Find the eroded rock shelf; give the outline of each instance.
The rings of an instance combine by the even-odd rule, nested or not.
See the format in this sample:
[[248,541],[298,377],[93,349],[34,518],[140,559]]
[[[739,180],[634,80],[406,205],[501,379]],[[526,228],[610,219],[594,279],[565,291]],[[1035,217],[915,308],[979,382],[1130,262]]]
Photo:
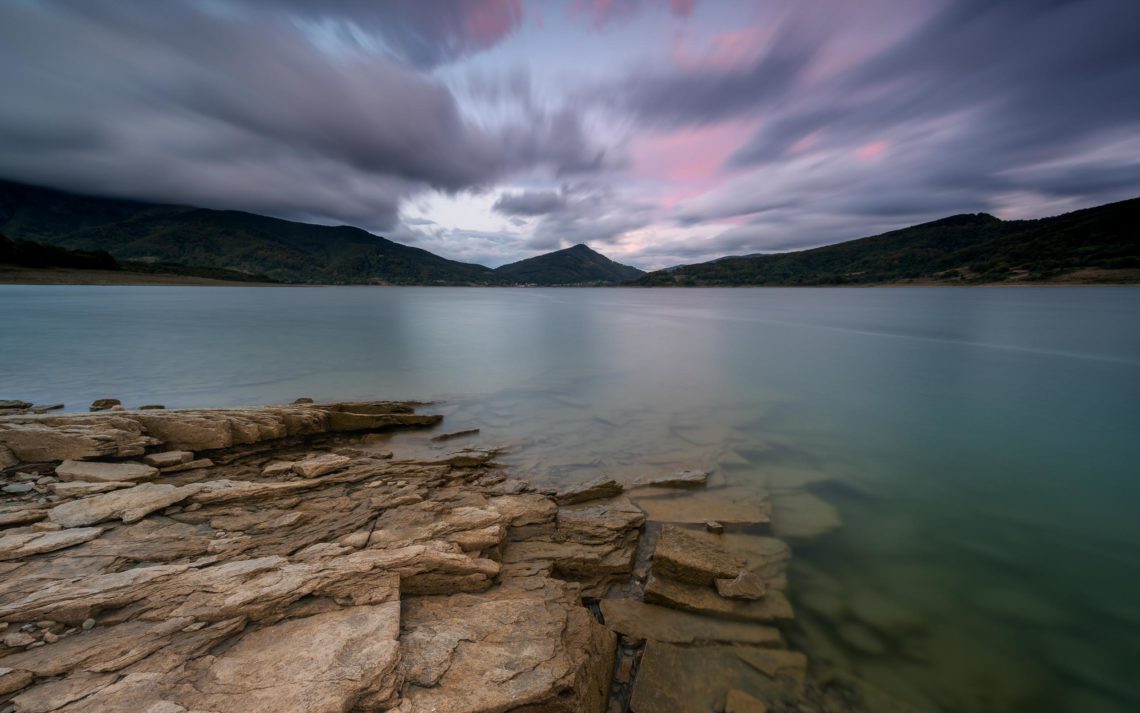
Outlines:
[[753,534],[764,507],[758,503],[748,531],[708,534],[702,527],[647,520],[647,513],[679,507],[662,489],[703,487],[708,474],[666,474],[627,493],[621,483],[607,480],[539,493],[495,463],[496,448],[449,449],[441,438],[391,442],[384,432],[435,427],[442,418],[415,413],[415,403],[367,402],[240,409],[115,411],[78,415],[18,415],[0,418],[0,710],[22,713],[121,711],[254,713],[384,711],[406,713],[595,712],[674,713],[737,710],[853,710],[856,705],[811,683],[804,655],[787,649],[778,627],[794,615],[784,594],[789,547],[775,538]]

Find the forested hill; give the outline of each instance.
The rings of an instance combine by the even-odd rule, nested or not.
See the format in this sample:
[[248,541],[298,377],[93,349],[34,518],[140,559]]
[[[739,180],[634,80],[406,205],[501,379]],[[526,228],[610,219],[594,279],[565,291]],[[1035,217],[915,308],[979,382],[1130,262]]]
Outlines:
[[219,268],[243,273],[265,275],[282,282],[334,284],[485,284],[495,281],[489,267],[448,260],[427,251],[393,242],[358,228],[345,226],[333,227],[294,222],[237,211],[214,210],[83,196],[0,180],[0,231],[13,239],[22,239],[81,251],[105,251],[119,261],[169,263],[200,268]]
[[727,258],[650,273],[629,284],[645,286],[786,286],[930,283],[961,284],[1057,282],[1091,283],[1104,282],[1140,282],[1140,198],[1041,219],[1004,221],[987,214],[963,214],[874,236],[804,251]]
[[580,285],[618,283],[634,279],[644,274],[641,270],[612,261],[583,244],[579,244],[572,247],[502,266],[494,271],[497,279],[505,284]]

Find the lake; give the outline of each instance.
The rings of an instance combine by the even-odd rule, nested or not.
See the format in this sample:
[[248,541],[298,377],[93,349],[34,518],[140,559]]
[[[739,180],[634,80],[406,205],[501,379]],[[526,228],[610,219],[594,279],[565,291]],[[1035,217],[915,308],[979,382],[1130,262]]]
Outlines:
[[789,589],[798,617],[794,639],[817,663],[851,673],[928,711],[1140,711],[1140,516],[1140,288],[939,288],[710,290],[0,286],[0,398],[66,403],[74,411],[103,396],[172,407],[280,403],[305,395],[320,400],[387,398],[437,399],[450,431],[478,425],[482,442],[511,444],[510,463],[539,480],[585,479],[603,473],[628,478],[648,469],[696,467],[715,471],[708,496],[728,502],[771,497],[774,529],[795,547]]

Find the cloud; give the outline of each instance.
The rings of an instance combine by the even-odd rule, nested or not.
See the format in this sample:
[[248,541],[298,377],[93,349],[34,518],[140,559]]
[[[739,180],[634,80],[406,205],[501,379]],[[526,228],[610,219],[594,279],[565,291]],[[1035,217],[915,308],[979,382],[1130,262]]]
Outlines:
[[[467,116],[446,84],[394,60],[366,53],[329,54],[295,23],[280,15],[219,13],[206,3],[89,2],[6,3],[0,9],[0,81],[10,96],[0,106],[0,176],[79,191],[225,207],[333,222],[356,222],[375,230],[393,226],[400,201],[428,187],[449,192],[486,187],[513,171],[541,169],[560,175],[600,170],[604,153],[586,136],[580,116],[568,109],[536,108],[530,113],[490,125]],[[330,4],[328,12],[359,10],[365,3]]]
[[601,28],[611,24],[630,20],[644,11],[647,6],[663,7],[673,15],[679,17],[687,17],[692,15],[696,0],[574,0],[570,6],[571,15],[588,17],[590,24],[595,28]]
[[566,199],[563,193],[555,191],[525,191],[520,193],[510,194],[504,193],[493,205],[493,210],[507,215],[524,216],[534,216],[543,215],[555,212],[566,206]]
[[376,0],[237,0],[237,4],[261,11],[277,11],[290,16],[307,18],[311,20],[339,23],[347,39],[351,40],[354,29],[378,37],[383,46],[394,56],[417,67],[428,68],[488,49],[500,43],[520,26],[523,20],[522,0]]

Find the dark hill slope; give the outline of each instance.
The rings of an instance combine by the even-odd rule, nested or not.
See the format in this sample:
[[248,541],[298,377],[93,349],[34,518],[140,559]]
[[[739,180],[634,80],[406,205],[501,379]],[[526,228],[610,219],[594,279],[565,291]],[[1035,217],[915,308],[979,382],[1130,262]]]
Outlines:
[[448,260],[421,249],[402,245],[357,228],[311,225],[235,211],[224,211],[97,198],[0,181],[0,230],[12,237],[78,250],[107,252],[119,260],[159,262],[263,274],[280,281],[305,283],[480,284],[494,282],[490,268]]
[[871,237],[798,252],[727,258],[648,274],[632,284],[651,286],[843,285],[918,282],[973,283],[1056,280],[1082,282],[1135,282],[1140,278],[1140,198],[1037,220],[1003,221],[986,214],[964,214]]
[[504,284],[582,285],[587,284],[611,284],[633,280],[645,274],[641,270],[612,261],[583,244],[579,244],[572,247],[502,266],[494,270],[495,277]]

